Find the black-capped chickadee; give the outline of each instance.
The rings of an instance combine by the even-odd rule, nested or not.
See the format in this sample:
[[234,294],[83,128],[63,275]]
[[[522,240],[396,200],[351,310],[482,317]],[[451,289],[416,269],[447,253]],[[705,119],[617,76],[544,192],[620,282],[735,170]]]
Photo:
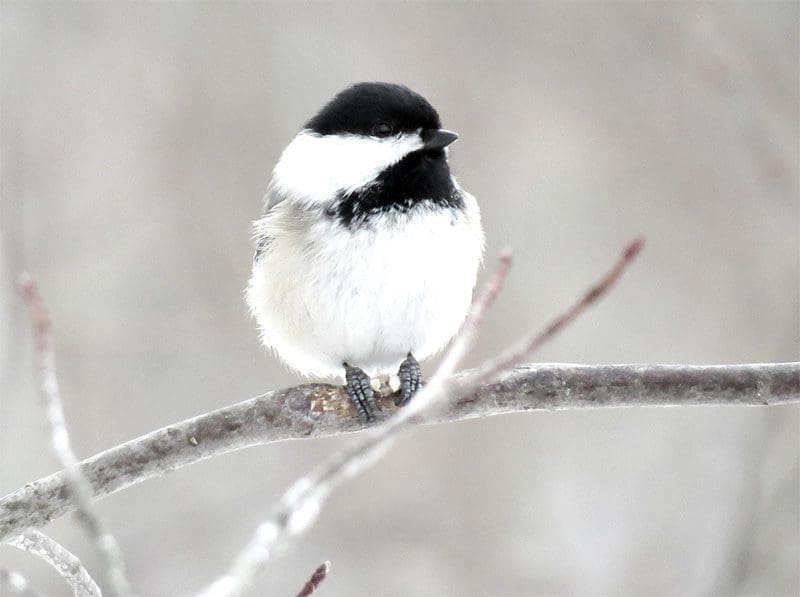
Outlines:
[[447,166],[447,148],[458,136],[441,128],[440,117],[427,100],[405,86],[385,83],[359,83],[339,93],[312,118],[283,151],[267,190],[264,216],[254,223],[256,251],[246,299],[259,325],[262,342],[299,373],[314,377],[340,376],[344,370],[348,393],[363,421],[372,421],[378,408],[370,382],[371,376],[397,371],[401,387],[398,405],[408,402],[420,385],[418,358],[423,359],[442,349],[458,330],[468,312],[484,245],[478,205],[472,196],[460,188]]

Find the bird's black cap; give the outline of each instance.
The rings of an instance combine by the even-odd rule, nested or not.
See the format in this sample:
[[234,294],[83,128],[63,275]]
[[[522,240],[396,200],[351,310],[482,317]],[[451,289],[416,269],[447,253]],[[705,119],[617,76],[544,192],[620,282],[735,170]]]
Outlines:
[[383,136],[422,129],[439,129],[441,125],[438,113],[423,96],[402,85],[377,82],[367,82],[356,84],[340,92],[329,102],[304,127],[321,135],[340,134],[355,134]]

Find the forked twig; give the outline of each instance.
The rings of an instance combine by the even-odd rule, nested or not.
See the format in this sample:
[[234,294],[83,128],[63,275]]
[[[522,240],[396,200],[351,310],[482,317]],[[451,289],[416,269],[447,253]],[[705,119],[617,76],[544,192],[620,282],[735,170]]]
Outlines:
[[105,527],[92,506],[93,489],[89,481],[80,469],[79,462],[72,448],[66,424],[55,366],[55,359],[52,341],[52,327],[48,311],[42,299],[35,281],[29,274],[23,274],[18,281],[18,287],[29,309],[31,322],[34,330],[35,353],[40,393],[46,420],[49,428],[53,453],[63,468],[67,485],[76,502],[80,521],[103,559],[105,567],[104,572],[111,594],[120,597],[132,597],[134,593],[127,578],[123,556],[117,541]]

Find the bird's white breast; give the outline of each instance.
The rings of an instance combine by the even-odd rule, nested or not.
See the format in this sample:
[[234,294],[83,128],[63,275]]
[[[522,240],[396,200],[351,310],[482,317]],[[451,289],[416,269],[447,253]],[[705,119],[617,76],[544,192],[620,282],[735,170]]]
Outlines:
[[370,373],[394,372],[409,350],[420,360],[440,350],[457,331],[469,307],[483,248],[483,240],[477,203],[465,192],[465,210],[418,206],[406,213],[390,212],[375,214],[367,225],[349,228],[316,210],[307,210],[287,201],[278,205],[256,225],[271,236],[269,247],[256,262],[247,292],[250,306],[258,321],[264,345],[274,349],[287,364],[304,374],[323,377],[341,375],[343,360]]

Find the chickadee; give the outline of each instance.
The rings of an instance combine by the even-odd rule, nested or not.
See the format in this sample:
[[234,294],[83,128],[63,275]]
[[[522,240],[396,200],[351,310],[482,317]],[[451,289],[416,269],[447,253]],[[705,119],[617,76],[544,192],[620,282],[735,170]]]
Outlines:
[[458,135],[442,128],[438,114],[426,99],[405,86],[385,83],[358,83],[334,96],[303,128],[281,154],[266,193],[264,215],[254,223],[255,255],[246,298],[260,329],[261,341],[301,374],[322,378],[345,374],[348,394],[363,421],[373,421],[379,408],[369,378],[396,370],[400,381],[399,405],[405,404],[421,386],[418,361],[440,351],[457,332],[468,311],[483,251],[483,233],[476,198],[461,189],[447,166],[448,147]]

